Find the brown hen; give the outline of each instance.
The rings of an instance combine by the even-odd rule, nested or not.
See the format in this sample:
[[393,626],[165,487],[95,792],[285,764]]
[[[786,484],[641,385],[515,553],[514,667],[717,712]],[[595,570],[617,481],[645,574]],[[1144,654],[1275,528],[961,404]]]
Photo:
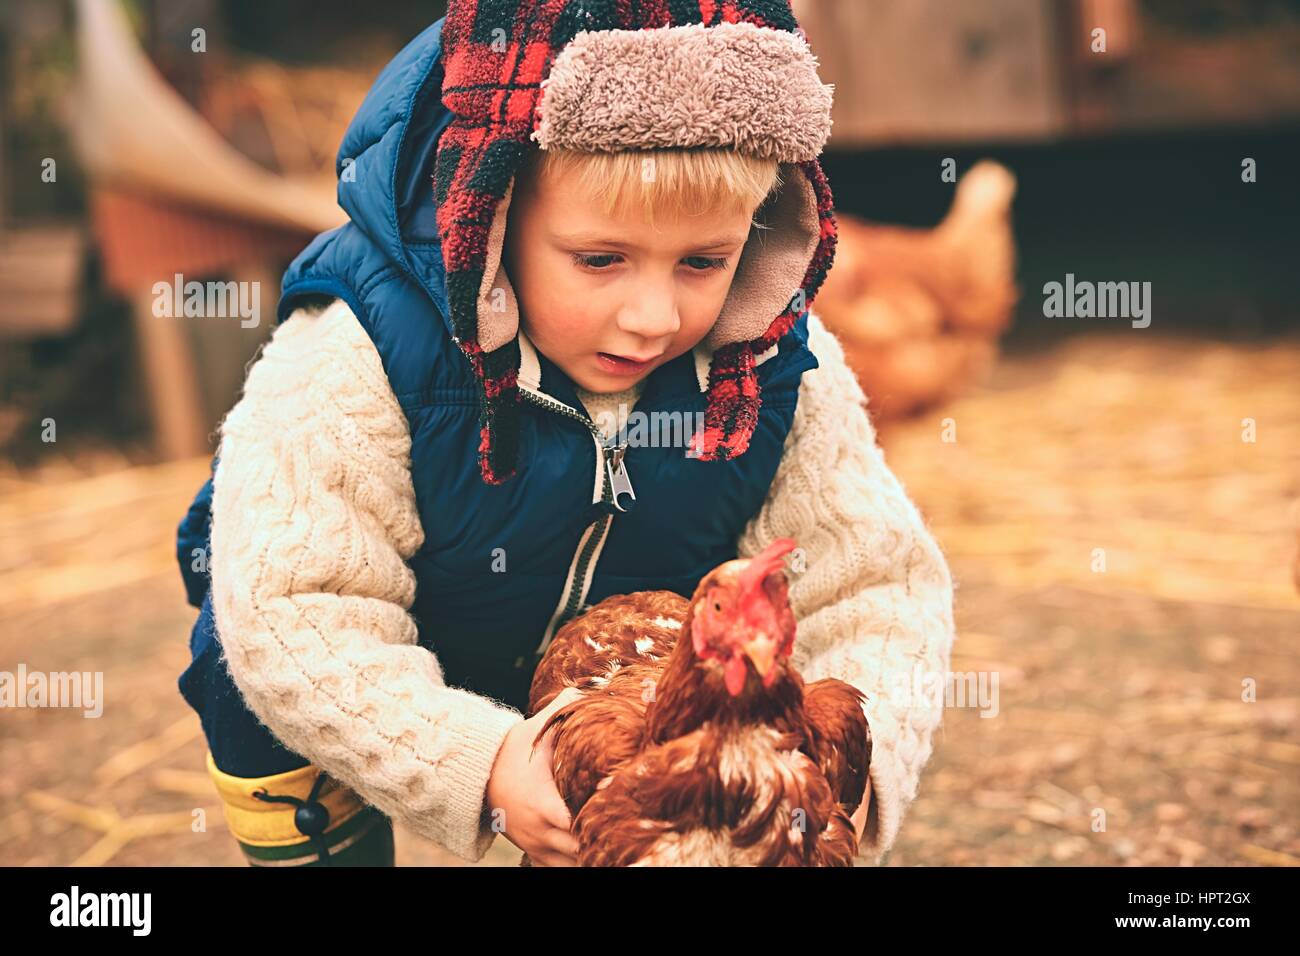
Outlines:
[[535,673],[530,696],[530,714],[536,714],[568,686],[584,695],[554,712],[537,739],[554,729],[552,774],[573,818],[579,865],[754,865],[847,866],[853,863],[858,841],[849,817],[864,798],[872,745],[860,690],[833,678],[805,685],[790,661],[796,628],[782,559],[796,544],[783,537],[753,558],[728,561],[703,577],[689,602],[671,591],[640,592],[608,598],[559,630]]
[[1018,294],[1015,279],[1015,252],[1010,215],[1016,180],[1007,169],[986,160],[975,165],[958,183],[952,208],[938,228],[926,229],[879,225],[838,213],[838,240],[835,265],[817,296],[817,314],[842,343],[846,359],[868,398],[873,419],[878,422],[909,415],[952,397],[989,367],[996,356],[998,336],[1008,327]]

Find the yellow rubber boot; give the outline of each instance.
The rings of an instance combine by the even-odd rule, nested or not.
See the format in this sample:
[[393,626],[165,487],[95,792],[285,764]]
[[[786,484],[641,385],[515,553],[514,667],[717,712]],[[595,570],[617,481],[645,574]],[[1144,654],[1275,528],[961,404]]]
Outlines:
[[257,778],[238,778],[219,770],[209,751],[205,762],[220,795],[227,824],[251,866],[394,866],[394,843],[391,819],[312,765],[283,773]]

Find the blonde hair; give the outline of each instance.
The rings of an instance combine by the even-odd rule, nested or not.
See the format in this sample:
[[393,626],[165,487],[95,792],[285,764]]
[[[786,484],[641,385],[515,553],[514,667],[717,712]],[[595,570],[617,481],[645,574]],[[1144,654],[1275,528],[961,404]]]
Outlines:
[[531,158],[531,172],[540,180],[576,173],[607,215],[641,215],[652,228],[657,214],[672,218],[743,211],[751,215],[782,185],[778,160],[743,155],[730,148],[689,148],[594,153],[560,149],[540,150]]

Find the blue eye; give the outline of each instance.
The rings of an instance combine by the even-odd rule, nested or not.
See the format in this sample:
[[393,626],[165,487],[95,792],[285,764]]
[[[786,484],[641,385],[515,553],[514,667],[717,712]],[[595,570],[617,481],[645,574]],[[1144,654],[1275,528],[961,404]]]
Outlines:
[[713,270],[725,270],[728,265],[728,259],[725,257],[711,257],[695,256],[693,257],[687,257],[684,261],[696,263],[703,263],[703,265],[690,265],[693,270],[703,272]]

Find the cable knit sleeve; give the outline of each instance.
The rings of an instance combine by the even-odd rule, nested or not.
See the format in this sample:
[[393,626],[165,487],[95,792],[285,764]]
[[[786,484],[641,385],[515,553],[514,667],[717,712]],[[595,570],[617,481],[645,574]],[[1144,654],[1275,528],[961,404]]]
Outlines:
[[410,434],[373,345],[346,305],[336,302],[319,314],[300,310],[279,326],[248,374],[243,396],[224,421],[214,486],[211,577],[214,615],[232,677],[253,712],[281,741],[398,822],[470,861],[481,859],[496,836],[482,812],[487,781],[504,736],[524,716],[485,697],[446,686],[436,656],[417,644],[417,624],[409,613],[415,594],[415,577],[407,562],[424,540],[410,475]]
[[947,674],[954,635],[951,575],[940,549],[878,448],[861,387],[844,359],[842,346],[814,313],[809,316],[809,344],[820,366],[803,374],[795,418],[768,499],[738,540],[738,554],[749,558],[783,535],[795,539],[802,552],[791,561],[790,596],[798,624],[794,662],[807,682],[835,676],[859,688],[870,698],[865,708],[874,743],[870,773],[873,801],[858,860],[879,865],[892,847],[932,749],[932,737],[943,711],[921,695],[911,700],[915,668],[926,674]]

